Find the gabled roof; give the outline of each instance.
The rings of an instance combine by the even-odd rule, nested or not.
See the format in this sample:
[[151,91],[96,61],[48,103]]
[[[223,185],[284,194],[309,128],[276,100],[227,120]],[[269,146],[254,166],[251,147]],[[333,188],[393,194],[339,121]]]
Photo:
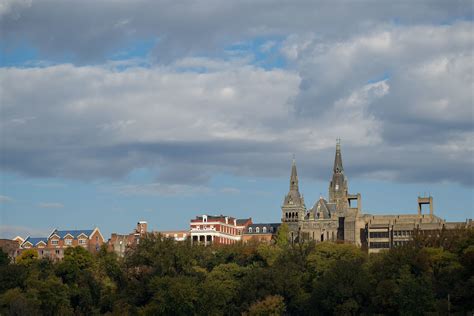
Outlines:
[[21,245],[23,245],[28,242],[34,246],[38,245],[41,241],[42,242],[46,244],[47,244],[48,240],[48,238],[46,237],[29,237],[29,235]]
[[90,237],[94,231],[93,229],[91,230],[59,230],[55,229],[50,235],[48,238],[56,234],[58,236],[62,239],[68,235],[70,235],[74,237],[72,238],[76,238],[78,237],[82,234],[87,235],[85,236]]

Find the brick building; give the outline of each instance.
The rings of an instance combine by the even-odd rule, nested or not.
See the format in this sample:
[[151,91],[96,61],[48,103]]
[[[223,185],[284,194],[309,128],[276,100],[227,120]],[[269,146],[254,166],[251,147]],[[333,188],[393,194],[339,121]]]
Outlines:
[[274,238],[281,224],[279,223],[260,223],[256,224],[251,224],[247,226],[243,233],[242,239],[245,243],[251,240],[270,243]]
[[232,217],[221,215],[217,216],[205,215],[201,216],[198,216],[190,221],[190,236],[193,244],[201,244],[205,245],[218,244],[225,245],[232,244],[241,240],[244,230],[253,223],[251,218],[245,219],[237,219]]
[[20,245],[20,249],[36,249],[38,252],[39,258],[48,258],[60,260],[64,257],[64,250],[69,247],[81,246],[91,252],[97,252],[104,243],[104,239],[98,228],[96,228],[89,230],[60,230],[56,229],[47,237],[32,237],[28,236]]
[[127,249],[136,245],[139,244],[141,238],[143,238],[148,232],[148,225],[146,221],[139,221],[136,226],[136,227],[131,233],[127,234],[122,234],[112,233],[111,237],[108,241],[108,247],[109,251],[113,251],[120,256],[124,256]]

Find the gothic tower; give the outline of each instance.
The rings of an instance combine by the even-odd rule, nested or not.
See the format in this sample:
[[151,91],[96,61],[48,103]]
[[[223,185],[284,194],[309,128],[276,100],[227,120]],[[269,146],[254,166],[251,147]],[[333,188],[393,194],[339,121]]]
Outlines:
[[329,203],[336,203],[336,213],[340,216],[345,216],[343,215],[349,206],[348,199],[348,187],[347,180],[345,176],[342,161],[341,148],[340,143],[340,139],[338,139],[336,145],[336,151],[333,169],[333,174],[332,179],[329,186]]
[[282,222],[296,222],[304,219],[306,209],[304,199],[299,191],[298,178],[296,166],[295,159],[293,159],[291,170],[290,182],[290,186],[288,194],[285,197],[282,207]]

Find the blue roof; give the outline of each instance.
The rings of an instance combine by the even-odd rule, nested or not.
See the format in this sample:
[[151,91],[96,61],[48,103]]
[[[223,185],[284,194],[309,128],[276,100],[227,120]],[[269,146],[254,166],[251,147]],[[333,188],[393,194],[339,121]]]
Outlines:
[[34,246],[35,246],[40,242],[42,241],[47,244],[48,240],[48,238],[46,237],[28,237],[24,242],[24,243],[29,242]]
[[75,238],[77,238],[79,235],[84,234],[88,237],[92,234],[94,230],[54,230],[51,235],[56,234],[62,239],[63,238],[67,235],[69,234],[73,236]]

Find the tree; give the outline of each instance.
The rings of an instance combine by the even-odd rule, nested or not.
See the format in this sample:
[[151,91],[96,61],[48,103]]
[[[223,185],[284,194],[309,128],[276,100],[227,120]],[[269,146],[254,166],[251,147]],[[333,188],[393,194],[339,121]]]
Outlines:
[[248,313],[244,313],[244,315],[253,316],[277,316],[282,315],[286,312],[286,308],[283,297],[279,295],[270,295],[261,300],[256,302],[251,305],[248,311]]
[[198,283],[196,279],[192,277],[181,276],[173,277],[166,276],[162,277],[157,276],[150,281],[150,290],[154,294],[151,300],[147,305],[140,309],[140,313],[144,315],[188,315],[196,313],[195,307],[198,305],[198,296],[199,292],[197,287]]
[[35,262],[38,258],[38,253],[36,249],[30,248],[32,249],[27,249],[23,251],[19,257],[17,259],[17,263],[20,264],[25,265],[29,265]]
[[8,254],[9,253],[4,252],[2,248],[0,248],[0,266],[4,266],[9,264],[10,262],[10,258]]
[[276,240],[276,245],[283,248],[289,245],[289,228],[287,224],[286,223],[282,223],[278,229],[277,232],[275,242]]

